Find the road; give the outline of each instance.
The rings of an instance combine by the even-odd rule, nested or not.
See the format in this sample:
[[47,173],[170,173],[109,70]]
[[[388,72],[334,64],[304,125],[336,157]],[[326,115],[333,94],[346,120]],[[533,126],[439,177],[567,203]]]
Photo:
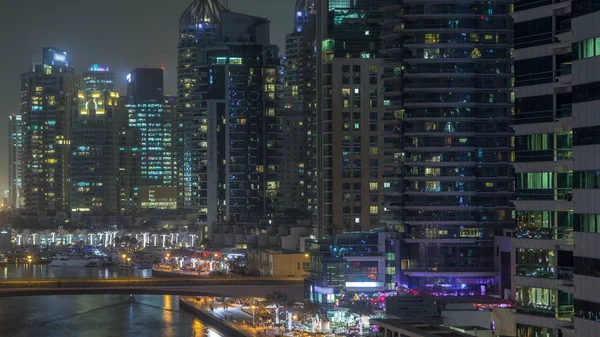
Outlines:
[[178,278],[168,277],[166,278],[129,278],[107,279],[40,279],[12,280],[0,281],[0,296],[31,296],[77,294],[122,293],[145,294],[168,294],[194,296],[258,297],[263,297],[275,291],[283,292],[294,298],[299,298],[303,296],[303,280],[296,278],[239,277],[223,278]]

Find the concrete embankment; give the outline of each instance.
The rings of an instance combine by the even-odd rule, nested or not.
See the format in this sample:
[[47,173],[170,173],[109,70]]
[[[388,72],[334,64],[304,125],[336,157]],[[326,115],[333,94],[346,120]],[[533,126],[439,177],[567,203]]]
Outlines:
[[234,328],[212,315],[198,308],[184,299],[180,297],[179,300],[180,307],[191,312],[208,327],[212,328],[217,331],[222,335],[228,337],[253,337]]

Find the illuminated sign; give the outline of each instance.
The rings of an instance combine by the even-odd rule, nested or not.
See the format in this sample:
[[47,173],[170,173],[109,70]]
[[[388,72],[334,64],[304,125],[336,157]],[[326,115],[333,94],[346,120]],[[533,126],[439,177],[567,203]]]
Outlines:
[[127,80],[127,82],[131,82],[131,74],[127,74],[126,78]]
[[8,234],[8,231],[4,230],[2,230],[1,232],[0,230],[0,234]]
[[334,289],[329,287],[324,287],[314,286],[314,292],[324,294],[332,294],[334,293]]
[[53,57],[54,61],[61,62],[66,62],[66,54],[55,53]]
[[95,64],[91,65],[89,69],[90,71],[103,72],[108,72],[109,70],[109,69],[108,65],[104,65]]
[[380,288],[384,286],[384,282],[346,282],[346,287],[349,288]]

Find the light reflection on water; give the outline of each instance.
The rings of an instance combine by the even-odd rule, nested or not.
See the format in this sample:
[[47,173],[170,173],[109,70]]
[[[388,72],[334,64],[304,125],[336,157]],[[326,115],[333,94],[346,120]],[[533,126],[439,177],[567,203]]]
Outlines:
[[31,336],[66,337],[111,337],[130,336],[134,337],[143,336],[188,337],[215,337],[219,335],[209,329],[191,314],[185,311],[180,311],[177,296],[170,296],[136,295],[136,303],[127,303],[127,295],[76,295],[74,296],[50,296],[1,298],[0,303],[0,336],[22,337]]
[[120,269],[115,266],[107,267],[94,267],[84,268],[62,267],[50,267],[49,265],[35,264],[26,264],[10,264],[0,267],[0,279],[11,279],[34,278],[38,279],[59,278],[104,278],[102,279],[125,277],[141,277],[145,278],[152,277],[152,273],[151,269],[135,270]]
[[[217,333],[209,329],[191,314],[179,309],[178,296],[135,295],[136,303],[127,303],[128,295],[70,295],[64,296],[15,297],[0,298],[0,337],[25,337],[34,336],[57,337],[144,337],[149,336],[164,337],[221,337]],[[116,267],[84,268],[48,267],[48,265],[10,264],[0,267],[0,280],[30,278],[44,279],[59,278],[94,278],[151,277],[151,270],[123,270]]]

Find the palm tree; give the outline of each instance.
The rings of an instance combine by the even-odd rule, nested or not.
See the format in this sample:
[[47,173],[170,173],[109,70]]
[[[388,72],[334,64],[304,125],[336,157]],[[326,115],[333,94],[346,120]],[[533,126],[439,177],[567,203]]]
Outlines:
[[362,335],[362,321],[364,321],[364,317],[367,316],[367,317],[373,314],[373,309],[370,302],[369,301],[359,300],[357,301],[352,301],[348,303],[348,308],[350,312],[357,314],[361,319],[360,328],[360,332]]
[[275,291],[271,294],[270,294],[265,297],[265,301],[267,305],[274,305],[275,307],[275,323],[279,325],[279,309],[284,307],[288,307],[291,299],[285,294],[281,292]]
[[326,315],[323,309],[323,307],[315,303],[314,303],[307,300],[303,303],[303,307],[302,311],[304,315],[308,316],[312,323],[312,329],[314,333],[315,327],[319,322],[322,319],[326,319]]

